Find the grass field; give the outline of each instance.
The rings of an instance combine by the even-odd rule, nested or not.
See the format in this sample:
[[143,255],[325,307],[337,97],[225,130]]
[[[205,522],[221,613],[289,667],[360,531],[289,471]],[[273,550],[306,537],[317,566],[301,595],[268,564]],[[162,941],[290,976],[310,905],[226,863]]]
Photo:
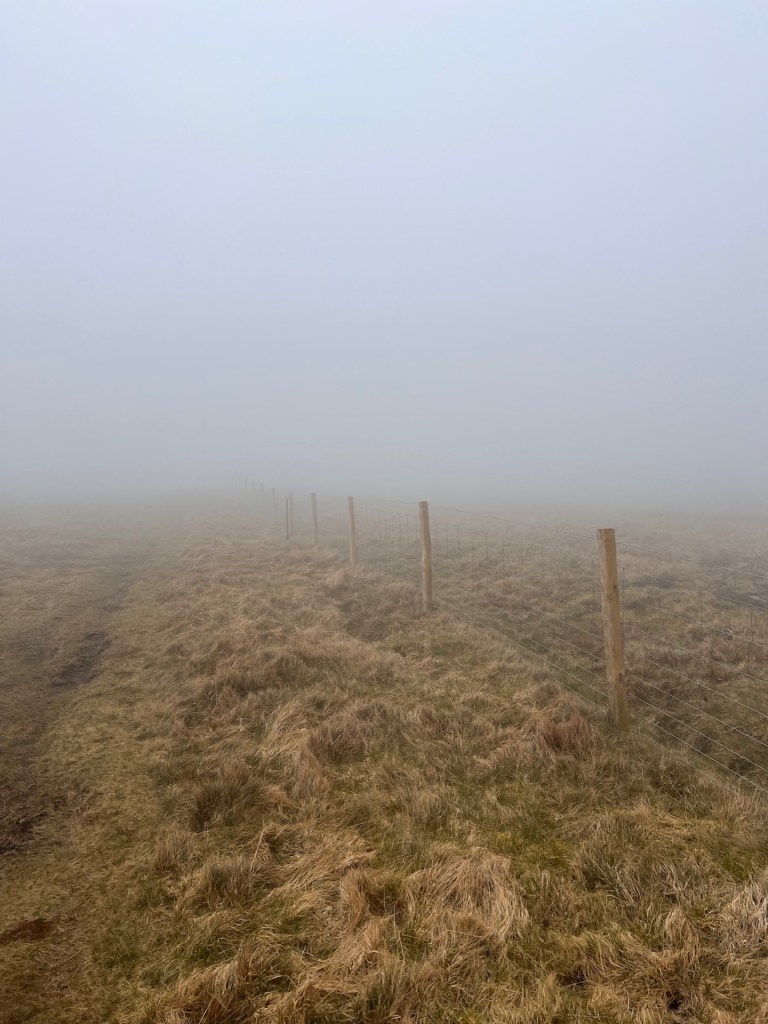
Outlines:
[[[620,522],[618,527],[619,573],[627,675],[635,726],[648,729],[658,739],[695,750],[702,759],[768,794],[768,553],[765,547],[765,522],[699,520]],[[503,508],[498,515],[455,514],[441,509],[431,519],[436,606],[480,627],[498,632],[508,643],[550,666],[562,684],[601,706],[605,703],[605,669],[600,574],[595,532],[587,520],[528,527],[504,518]],[[419,586],[421,557],[416,515],[387,512],[387,506],[364,503],[359,513],[361,562]],[[326,520],[324,532],[333,549],[344,555],[343,516]]]
[[313,1024],[409,1022],[768,1022],[768,807],[758,795],[739,790],[638,729],[623,737],[610,730],[600,708],[565,690],[532,651],[510,645],[491,623],[448,600],[426,617],[413,584],[366,567],[349,570],[334,551],[293,547],[238,515],[177,520],[4,527],[2,686],[3,803],[0,824],[0,1021],[216,1024],[255,1021]]

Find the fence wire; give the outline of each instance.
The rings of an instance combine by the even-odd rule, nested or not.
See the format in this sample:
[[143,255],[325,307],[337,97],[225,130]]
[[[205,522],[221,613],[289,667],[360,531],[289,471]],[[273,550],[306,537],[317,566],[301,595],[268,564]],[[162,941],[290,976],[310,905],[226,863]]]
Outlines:
[[[768,792],[768,572],[640,544],[623,544],[619,535],[620,594],[627,681],[633,719],[666,744],[676,744],[762,792]],[[603,707],[607,702],[600,568],[595,535],[585,531],[433,505],[430,512],[434,607],[477,629],[490,630],[512,648],[547,666],[566,688]],[[357,562],[417,588],[421,586],[421,527],[417,503],[355,499]],[[294,496],[264,488],[249,497],[259,520],[301,546],[314,543],[314,530],[309,495]],[[318,494],[316,531],[319,547],[346,560],[351,556],[348,499]]]

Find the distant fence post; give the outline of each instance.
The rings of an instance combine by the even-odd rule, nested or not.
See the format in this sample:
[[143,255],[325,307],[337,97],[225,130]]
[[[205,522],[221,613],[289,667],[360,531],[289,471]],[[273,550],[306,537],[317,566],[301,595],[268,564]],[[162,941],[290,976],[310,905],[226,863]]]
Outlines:
[[615,533],[614,529],[599,529],[597,533],[601,568],[601,597],[605,642],[607,680],[610,686],[609,693],[609,717],[613,725],[620,730],[625,731],[629,729],[629,716],[625,675],[624,652],[622,629]]
[[354,497],[350,496],[348,500],[349,530],[349,552],[350,562],[352,566],[356,566],[358,561],[357,548],[357,537],[355,511]]
[[286,496],[285,503],[285,517],[286,539],[290,539],[291,534],[290,525],[289,499]]
[[318,522],[317,499],[317,495],[313,492],[311,495],[312,529],[313,541],[313,545],[316,549],[318,546]]
[[431,611],[433,607],[433,579],[432,556],[432,547],[430,530],[428,501],[420,501],[419,506],[420,534],[422,553],[422,588],[423,606],[425,611]]
[[288,498],[289,526],[289,535],[293,537],[294,531],[294,518],[293,497],[292,493],[289,493]]

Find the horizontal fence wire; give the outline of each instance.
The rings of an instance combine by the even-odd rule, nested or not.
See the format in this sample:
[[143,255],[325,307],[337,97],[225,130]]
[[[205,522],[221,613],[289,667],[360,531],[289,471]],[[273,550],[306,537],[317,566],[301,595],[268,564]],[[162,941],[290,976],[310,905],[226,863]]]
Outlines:
[[[554,659],[559,658],[559,653],[555,649],[521,630],[502,625],[498,632],[498,640],[503,643],[509,642],[526,654],[540,656],[551,655],[544,659],[552,670],[564,675],[581,686],[585,687],[600,697],[603,703],[608,699],[602,687],[575,674],[572,664],[568,670]],[[487,618],[481,615],[474,615],[464,609],[453,610],[448,608],[457,620],[474,626],[485,632],[494,627]],[[591,671],[581,669],[599,683],[603,683],[603,677]]]
[[[689,741],[679,736],[658,723],[654,723],[654,729],[669,737],[674,743],[678,743],[689,749],[697,756],[703,756],[719,768],[724,770],[741,782],[748,784],[763,794],[768,795],[768,788],[759,784],[749,777],[740,773],[725,763],[719,760]],[[691,765],[690,760],[683,763]],[[642,702],[642,698],[637,698]]]
[[[759,791],[768,794],[768,789],[749,776],[741,773],[725,762],[719,760],[706,751],[654,721],[653,727],[694,751],[698,755],[704,756],[730,773],[741,781],[749,784]],[[693,728],[693,732],[711,742],[712,738]],[[654,706],[640,697],[636,697],[637,700],[655,710]],[[679,724],[685,725],[670,715],[663,713]],[[729,748],[725,747],[726,752],[733,753]],[[718,745],[724,746],[717,741],[713,741]]]
[[[642,580],[636,581],[634,585],[639,588],[645,585],[645,581],[650,580],[655,582],[659,585],[654,589],[661,593],[666,593],[683,590],[688,590],[696,594],[702,594],[702,588],[694,584],[677,581],[667,576],[662,577],[651,574],[645,574]],[[752,601],[743,601],[727,595],[718,595],[713,593],[707,596],[713,599],[713,603],[720,602],[750,610],[761,610],[761,605],[766,603],[756,595]],[[620,568],[625,575],[628,567],[620,562]]]
[[674,560],[697,565],[701,567],[719,571],[731,575],[737,575],[759,580],[768,583],[768,575],[756,573],[716,563],[703,559],[698,559],[672,552],[668,552],[645,546],[629,543],[623,543],[622,548],[628,551],[648,553],[670,560]]
[[[662,644],[667,648],[692,660],[703,660],[713,666],[727,670],[733,668],[733,664],[714,657],[710,652],[709,656],[700,651],[683,647],[671,640],[658,634],[641,628],[634,622],[628,622],[628,628],[632,634],[638,633],[642,636],[653,641],[658,644]],[[762,685],[768,686],[768,678],[754,675],[740,668],[738,673],[745,678]],[[714,693],[718,692],[712,688],[709,688]]]
[[731,629],[716,626],[697,618],[686,615],[680,612],[646,602],[630,596],[628,600],[625,593],[624,604],[626,608],[629,602],[637,606],[642,606],[658,613],[678,619],[708,632],[718,634],[730,640],[737,640],[742,643],[768,651],[768,643],[763,643],[743,634],[737,633]]
[[[670,742],[765,794],[768,771],[768,707],[763,699],[768,678],[768,595],[735,588],[734,581],[757,588],[768,582],[767,574],[619,539],[620,596],[630,705],[641,727],[669,747]],[[428,508],[434,608],[473,628],[487,630],[510,649],[547,667],[564,687],[603,708],[608,704],[599,555],[595,535],[549,523],[536,523],[492,513],[433,505]],[[354,500],[358,562],[362,565],[418,589],[422,583],[422,542],[419,503],[367,498]],[[286,492],[265,490],[250,496],[262,521],[301,545],[312,543],[314,529],[309,495],[292,495],[292,522],[286,523]],[[347,498],[317,494],[317,537],[319,549],[350,559],[350,524]]]

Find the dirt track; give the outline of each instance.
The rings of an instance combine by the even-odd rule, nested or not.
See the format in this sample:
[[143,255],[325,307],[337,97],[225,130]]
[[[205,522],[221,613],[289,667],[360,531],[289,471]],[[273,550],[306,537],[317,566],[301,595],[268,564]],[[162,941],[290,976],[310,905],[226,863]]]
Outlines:
[[43,839],[43,825],[66,801],[62,780],[50,780],[43,766],[46,733],[50,723],[66,712],[68,694],[95,678],[102,658],[110,644],[109,624],[148,555],[147,545],[136,546],[114,535],[73,534],[66,544],[56,543],[42,531],[27,530],[6,536],[3,553],[3,582],[0,594],[0,751],[0,858],[21,854]]
[[101,526],[87,529],[4,528],[2,532],[2,583],[0,587],[0,869],[8,912],[0,915],[0,990],[5,979],[23,999],[0,999],[0,1024],[46,1020],[49,1007],[42,995],[49,970],[50,944],[67,943],[68,884],[56,866],[66,836],[93,797],[81,780],[48,756],[53,727],[67,717],[78,690],[98,679],[102,661],[112,642],[111,624],[152,550],[148,539],[113,527]]

